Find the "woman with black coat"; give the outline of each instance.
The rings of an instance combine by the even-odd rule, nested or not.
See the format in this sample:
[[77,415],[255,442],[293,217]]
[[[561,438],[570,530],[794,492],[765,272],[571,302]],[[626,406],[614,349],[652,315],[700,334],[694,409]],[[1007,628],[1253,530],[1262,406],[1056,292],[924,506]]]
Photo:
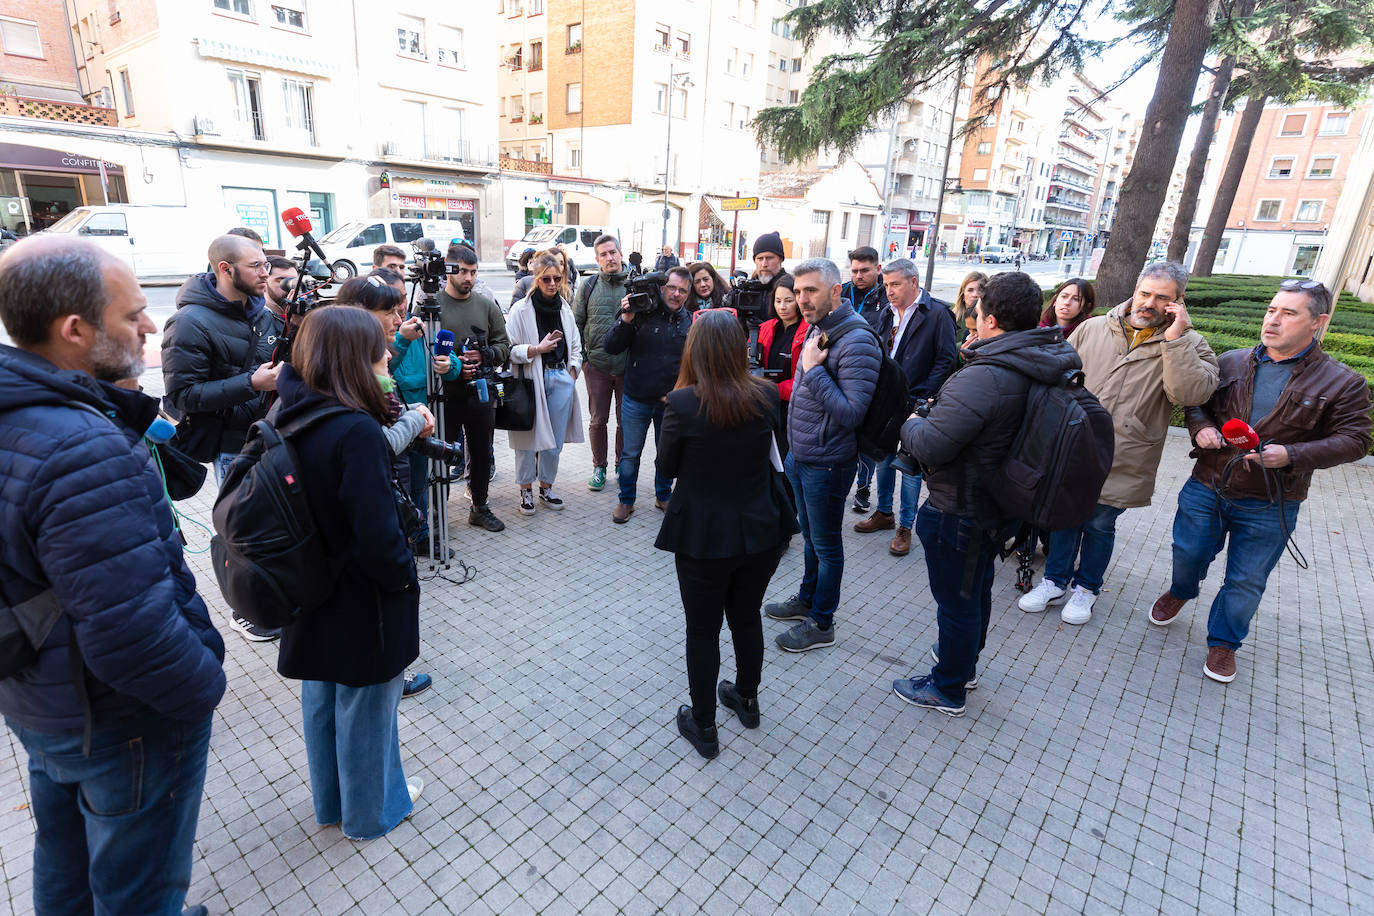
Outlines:
[[[760,726],[758,691],[764,651],[760,606],[788,538],[798,530],[793,509],[775,467],[779,400],[776,386],[748,374],[746,338],[738,320],[726,311],[708,310],[693,325],[684,347],[677,387],[667,395],[664,424],[658,448],[657,472],[676,481],[655,546],[674,553],[686,624],[686,657],[691,705],[678,708],[677,727],[705,758],[715,757],[719,749],[715,720],[716,696],[750,729]],[[729,623],[736,655],[737,682],[716,681],[720,666],[719,637],[723,619]]]
[[418,586],[414,564],[392,494],[391,453],[381,427],[389,420],[389,407],[375,373],[385,373],[388,346],[380,324],[364,310],[346,306],[312,310],[301,323],[293,347],[293,364],[284,365],[277,386],[283,406],[278,423],[324,407],[347,407],[346,412],[325,418],[293,437],[308,505],[329,553],[341,560],[334,590],[324,604],[283,629],[277,670],[285,677],[301,680],[304,733],[316,819],[322,825],[340,824],[346,837],[361,840],[382,836],[409,815],[423,785],[419,778],[406,779],[402,767],[396,714],[406,667],[418,657]]

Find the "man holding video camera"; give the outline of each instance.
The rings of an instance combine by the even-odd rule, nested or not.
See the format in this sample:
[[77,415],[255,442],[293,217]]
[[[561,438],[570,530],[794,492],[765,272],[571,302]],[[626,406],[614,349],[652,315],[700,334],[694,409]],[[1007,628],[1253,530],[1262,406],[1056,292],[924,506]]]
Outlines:
[[[640,459],[647,437],[649,425],[653,424],[656,447],[663,420],[666,396],[673,388],[678,377],[683,349],[691,324],[691,315],[684,307],[692,288],[688,269],[679,266],[626,283],[630,293],[622,302],[621,318],[606,334],[604,348],[607,354],[628,353],[621,414],[624,432],[624,445],[618,469],[619,502],[612,516],[617,525],[627,522],[634,510]],[[655,473],[655,507],[664,510],[671,495],[672,480]]]
[[462,371],[459,380],[444,382],[446,427],[451,437],[460,427],[464,434],[469,460],[468,491],[472,501],[468,524],[494,533],[506,527],[491,511],[487,501],[492,468],[491,450],[495,416],[495,402],[490,392],[479,381],[488,380],[508,359],[509,343],[504,318],[494,299],[476,289],[478,262],[475,252],[466,245],[455,243],[449,246],[446,257],[448,275],[446,285],[438,294],[442,327],[452,333],[461,346]]

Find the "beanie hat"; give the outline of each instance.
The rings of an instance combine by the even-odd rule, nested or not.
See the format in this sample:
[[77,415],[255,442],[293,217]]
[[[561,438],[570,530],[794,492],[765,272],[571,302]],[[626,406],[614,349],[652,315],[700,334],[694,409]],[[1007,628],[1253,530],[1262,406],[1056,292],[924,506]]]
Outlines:
[[757,257],[760,253],[774,253],[780,258],[785,258],[781,237],[777,231],[761,234],[756,240],[753,249],[753,256]]

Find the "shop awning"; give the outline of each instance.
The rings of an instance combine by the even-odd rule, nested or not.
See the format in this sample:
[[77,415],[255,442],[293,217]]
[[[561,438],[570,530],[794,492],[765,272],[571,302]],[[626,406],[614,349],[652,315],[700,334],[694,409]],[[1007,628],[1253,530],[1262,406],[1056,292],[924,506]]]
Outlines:
[[[15,144],[0,143],[0,168],[70,173],[96,174],[100,172],[101,160],[62,150]],[[123,167],[105,160],[104,168],[107,175],[123,175]]]
[[709,196],[703,195],[702,200],[709,210],[712,217],[718,221],[721,225],[726,226],[731,225],[733,220],[727,220],[720,208],[718,202]]
[[321,60],[287,52],[238,44],[206,37],[195,39],[201,57],[249,64],[310,75],[327,77],[338,68],[333,65]]

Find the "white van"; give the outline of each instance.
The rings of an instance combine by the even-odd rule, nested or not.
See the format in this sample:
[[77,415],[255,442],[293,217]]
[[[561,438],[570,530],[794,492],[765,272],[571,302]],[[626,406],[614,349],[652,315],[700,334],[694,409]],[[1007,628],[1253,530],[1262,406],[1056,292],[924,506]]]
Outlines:
[[100,206],[84,206],[73,209],[44,232],[55,234],[69,234],[93,242],[129,265],[139,280],[182,278],[205,270],[207,240],[222,232],[226,217],[213,209],[173,206],[116,204]]
[[431,239],[442,254],[454,240],[463,240],[465,235],[462,223],[456,220],[423,220],[411,218],[376,218],[346,222],[319,240],[320,246],[327,259],[336,268],[336,275],[345,280],[371,268],[374,248],[383,244],[395,245],[403,250],[409,260],[412,253],[412,243],[422,237]]
[[979,260],[984,263],[1013,263],[1019,250],[1011,246],[996,244],[982,246],[979,252]]
[[543,250],[561,244],[571,262],[580,273],[590,273],[597,269],[594,248],[595,239],[607,232],[598,226],[582,225],[553,224],[534,227],[524,237],[509,248],[505,256],[505,265],[513,272],[517,270],[519,257],[526,249]]

